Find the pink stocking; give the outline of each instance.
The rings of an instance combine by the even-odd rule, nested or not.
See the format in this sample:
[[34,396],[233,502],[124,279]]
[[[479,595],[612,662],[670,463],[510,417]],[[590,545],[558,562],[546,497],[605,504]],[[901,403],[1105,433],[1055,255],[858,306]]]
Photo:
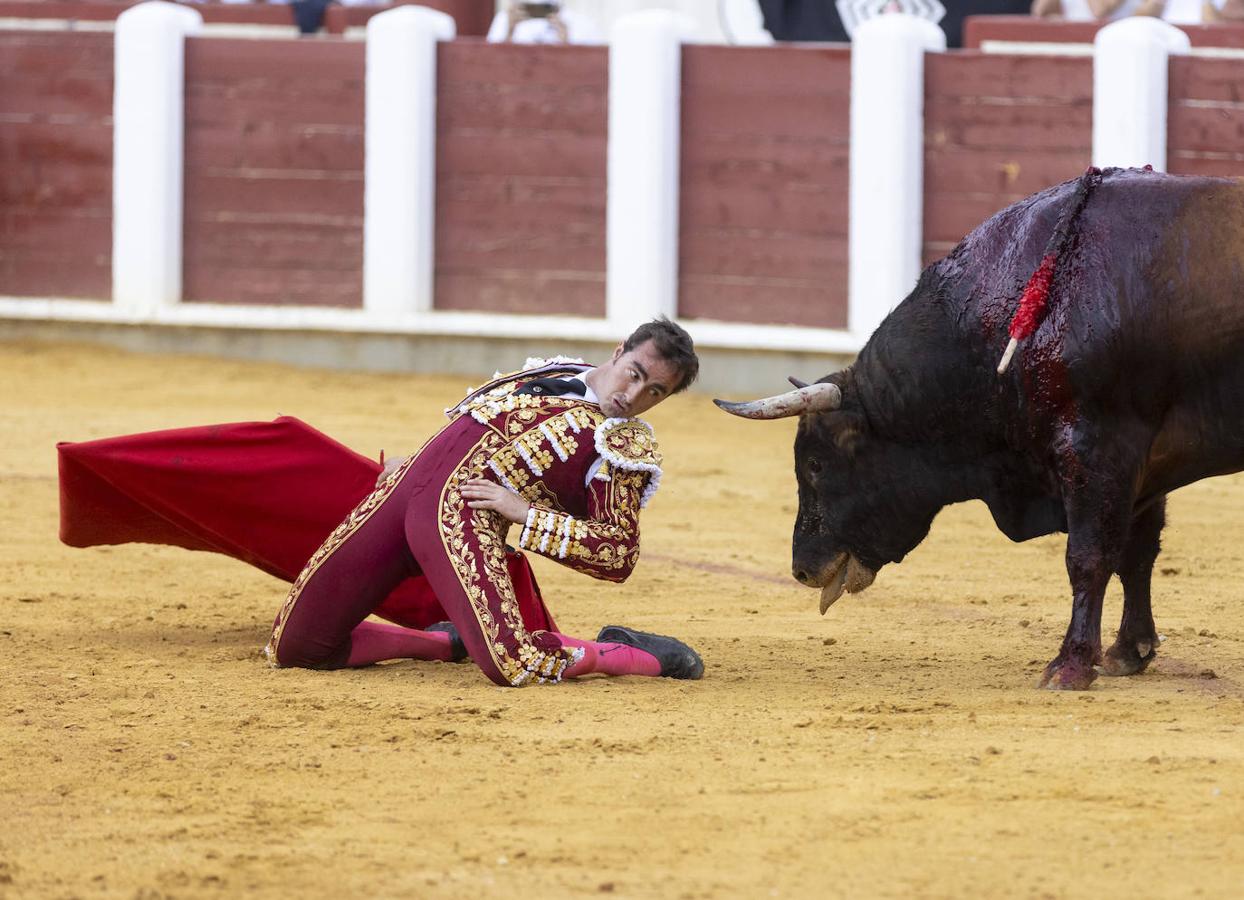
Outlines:
[[564,646],[582,648],[585,654],[580,661],[566,670],[563,677],[572,678],[593,673],[609,675],[637,675],[655,677],[661,674],[661,663],[649,653],[620,643],[600,643],[573,638],[562,634],[556,634]]
[[428,632],[411,629],[392,624],[364,621],[353,629],[350,635],[351,647],[346,666],[351,667],[361,667],[385,660],[398,659],[412,659],[450,661],[452,654],[450,635],[442,632]]

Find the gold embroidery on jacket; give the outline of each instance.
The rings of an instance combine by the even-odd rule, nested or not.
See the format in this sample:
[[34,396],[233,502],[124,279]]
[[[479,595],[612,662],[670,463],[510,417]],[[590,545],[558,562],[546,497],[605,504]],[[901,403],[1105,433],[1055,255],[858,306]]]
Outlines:
[[555,559],[576,570],[604,580],[624,581],[633,569],[639,550],[636,539],[640,501],[649,477],[645,472],[619,470],[611,479],[590,487],[601,498],[597,507],[609,517],[605,520],[584,521],[557,510],[533,504],[519,538],[519,546]]
[[595,446],[601,457],[615,469],[649,473],[639,499],[639,508],[645,507],[658,488],[662,475],[662,457],[657,447],[651,426],[639,419],[610,418],[605,420],[595,431]]
[[639,514],[641,493],[647,481],[647,474],[640,472],[616,471],[605,487],[607,494],[605,507],[613,511],[614,522],[602,530],[598,541],[586,541],[586,528],[574,535],[567,548],[567,562],[572,568],[601,576],[601,570],[621,580],[629,575],[639,551],[634,535]]
[[[518,686],[533,678],[539,681],[559,681],[565,669],[582,654],[570,647],[546,653],[535,646],[522,620],[511,580],[505,565],[505,536],[510,523],[490,510],[469,510],[471,532],[481,551],[477,554],[467,534],[466,521],[469,508],[461,495],[461,486],[469,479],[479,477],[502,443],[501,435],[490,429],[447,479],[440,497],[440,533],[443,547],[479,625],[494,664],[511,684]],[[500,623],[490,607],[486,585],[491,585],[499,596]],[[513,634],[517,647],[513,656],[502,640],[502,626]]]

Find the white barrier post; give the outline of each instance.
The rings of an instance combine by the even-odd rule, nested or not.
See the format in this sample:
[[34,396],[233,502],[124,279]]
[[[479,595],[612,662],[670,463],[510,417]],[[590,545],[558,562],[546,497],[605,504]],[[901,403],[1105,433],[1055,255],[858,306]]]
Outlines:
[[188,7],[164,2],[148,2],[129,8],[117,18],[115,30],[114,95],[112,292],[114,304],[130,313],[148,316],[181,300],[183,222],[184,38],[201,32],[202,16]]
[[364,233],[364,310],[385,315],[424,312],[432,309],[434,288],[437,58],[437,42],[452,40],[456,34],[455,20],[443,13],[419,6],[402,6],[376,15],[367,23],[366,42]]
[[885,14],[862,23],[853,34],[851,54],[848,329],[864,340],[915,285],[921,268],[923,193],[924,53],[945,51],[945,35],[933,22],[903,14]]
[[1127,167],[1152,165],[1155,170],[1166,171],[1168,87],[1168,63],[1170,54],[1188,54],[1191,42],[1185,32],[1159,19],[1145,16],[1127,18],[1106,26],[1097,33],[1094,47],[1092,164],[1096,166],[1118,166]]
[[621,17],[612,28],[609,58],[608,131],[607,153],[606,316],[622,335],[641,322],[659,315],[674,316],[677,310],[681,97],[681,42],[694,34],[694,22],[687,17],[664,10],[646,10]]

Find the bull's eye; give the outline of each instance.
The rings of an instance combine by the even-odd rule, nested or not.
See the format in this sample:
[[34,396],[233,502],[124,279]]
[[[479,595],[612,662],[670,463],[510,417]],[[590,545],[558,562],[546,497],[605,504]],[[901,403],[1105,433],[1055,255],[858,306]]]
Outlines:
[[810,474],[817,475],[822,471],[822,464],[819,459],[813,457],[808,460],[807,467]]

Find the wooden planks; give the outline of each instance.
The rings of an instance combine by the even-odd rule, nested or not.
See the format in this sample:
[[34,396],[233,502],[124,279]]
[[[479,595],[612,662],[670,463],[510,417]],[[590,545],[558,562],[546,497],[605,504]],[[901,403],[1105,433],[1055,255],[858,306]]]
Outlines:
[[1244,86],[1240,82],[1241,60],[1174,56],[1169,60],[1167,168],[1171,173],[1244,177]]
[[439,46],[435,286],[438,309],[596,316],[604,315],[607,49],[603,47],[486,44],[478,41],[457,41]]
[[688,318],[846,328],[846,263],[850,56],[845,48],[781,47],[747,48],[686,45],[683,49],[679,315]]
[[107,34],[0,31],[0,200],[0,295],[105,299],[111,297],[112,111],[112,36]]
[[364,45],[323,39],[315,42],[188,39],[186,53],[185,212],[183,293],[186,301],[360,307],[362,287]]
[[[1084,22],[1006,15],[977,15],[964,18],[964,48],[980,49],[984,43],[990,43],[997,47],[1012,43],[1032,45],[1042,43],[1065,44],[1092,44],[1097,33],[1107,22]],[[1220,21],[1209,24],[1183,24],[1176,26],[1187,34],[1193,47],[1244,48],[1244,23]]]
[[[0,18],[76,21],[113,21],[124,11],[142,0],[0,0]],[[287,26],[294,34],[295,22],[291,7],[285,4],[249,3],[197,3],[194,7],[207,25],[238,25]],[[447,14],[455,19],[457,34],[461,36],[486,34],[495,12],[495,4],[490,0],[419,0],[418,4]],[[417,0],[401,0],[395,4],[359,6],[330,5],[325,10],[322,31],[332,34],[341,34],[349,27],[364,27],[370,18],[396,6],[413,4]]]
[[1008,56],[967,51],[926,55],[925,86],[924,261],[927,265],[949,252],[967,232],[999,210],[1029,194],[1081,174],[1091,160],[1092,106],[1092,59],[1076,57]]

